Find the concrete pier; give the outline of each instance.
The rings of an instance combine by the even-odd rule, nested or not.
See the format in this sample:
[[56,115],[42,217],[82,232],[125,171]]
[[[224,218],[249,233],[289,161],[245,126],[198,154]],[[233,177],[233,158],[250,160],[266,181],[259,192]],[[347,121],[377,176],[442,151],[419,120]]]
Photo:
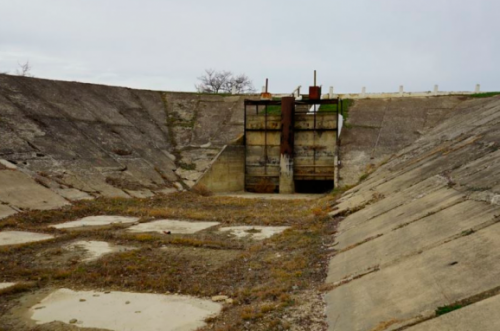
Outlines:
[[280,194],[286,194],[295,193],[294,175],[293,168],[294,133],[295,97],[284,97],[282,100],[282,111],[281,118],[282,126],[280,152],[280,167],[279,190]]

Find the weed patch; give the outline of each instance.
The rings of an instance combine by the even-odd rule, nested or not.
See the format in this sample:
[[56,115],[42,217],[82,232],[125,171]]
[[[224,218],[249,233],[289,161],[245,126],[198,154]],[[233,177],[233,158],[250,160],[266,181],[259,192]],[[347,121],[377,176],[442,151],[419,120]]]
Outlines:
[[500,95],[500,92],[486,92],[484,93],[478,93],[470,95],[470,97],[475,98],[486,98],[495,96]]
[[451,312],[459,309],[463,308],[463,305],[457,304],[456,305],[452,305],[446,306],[438,307],[435,312],[437,316],[440,316]]
[[[49,241],[0,249],[0,271],[5,279],[22,279],[35,282],[38,287],[64,287],[76,289],[96,289],[151,293],[176,293],[201,297],[225,295],[234,300],[226,305],[219,316],[207,320],[208,325],[201,330],[238,330],[247,329],[262,331],[289,328],[290,324],[285,315],[293,318],[293,312],[307,305],[309,296],[303,293],[315,293],[322,285],[326,276],[329,252],[327,248],[332,242],[336,224],[325,214],[336,196],[329,196],[315,201],[291,200],[284,203],[278,200],[250,199],[200,195],[193,192],[183,192],[145,199],[118,199],[100,198],[90,201],[81,201],[59,210],[31,211],[14,215],[0,221],[0,228],[21,229],[56,234],[56,238]],[[124,225],[76,231],[66,231],[47,227],[50,225],[96,215],[116,215],[141,217],[141,223],[161,218],[192,220],[217,221],[224,225],[287,225],[290,229],[263,241],[242,240],[224,235],[215,228],[190,235],[127,232]],[[84,263],[75,255],[61,248],[74,240],[97,240],[136,248],[135,250],[107,255],[98,260]],[[35,288],[24,288],[18,292],[0,296],[0,307],[8,301],[17,298]],[[313,320],[299,318],[292,323],[304,329],[313,329]]]

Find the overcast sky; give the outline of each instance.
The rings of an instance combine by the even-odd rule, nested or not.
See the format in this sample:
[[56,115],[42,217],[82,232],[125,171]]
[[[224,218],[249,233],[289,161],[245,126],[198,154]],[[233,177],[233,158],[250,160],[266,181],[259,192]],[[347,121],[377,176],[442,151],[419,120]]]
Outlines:
[[337,92],[358,92],[365,85],[368,92],[396,91],[401,84],[409,91],[428,91],[437,83],[441,90],[473,90],[476,83],[481,83],[483,90],[500,90],[500,0],[494,0],[255,0],[180,0],[0,0],[0,71],[15,72],[18,63],[29,60],[33,67],[32,73],[37,77],[98,83],[159,90],[192,91],[198,77],[208,68],[247,74],[259,90],[268,76],[271,92],[291,92],[297,85],[312,86],[314,69],[318,69],[319,85],[335,87]]

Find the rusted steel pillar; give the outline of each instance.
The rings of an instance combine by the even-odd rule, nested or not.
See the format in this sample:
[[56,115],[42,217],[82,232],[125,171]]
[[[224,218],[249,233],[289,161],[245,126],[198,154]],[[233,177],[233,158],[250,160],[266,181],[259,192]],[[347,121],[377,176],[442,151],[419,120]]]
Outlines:
[[288,194],[295,193],[293,165],[294,159],[294,126],[295,104],[295,97],[282,97],[281,122],[281,146],[280,150],[281,154],[280,161],[280,177],[279,192],[283,194]]

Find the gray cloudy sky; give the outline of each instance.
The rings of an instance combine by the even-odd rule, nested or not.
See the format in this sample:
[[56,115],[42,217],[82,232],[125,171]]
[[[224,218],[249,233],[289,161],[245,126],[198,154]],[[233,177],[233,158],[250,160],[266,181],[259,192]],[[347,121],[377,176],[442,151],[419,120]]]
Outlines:
[[269,76],[272,92],[290,92],[298,85],[307,86],[312,84],[312,70],[318,69],[319,83],[328,86],[333,85],[338,92],[357,92],[365,85],[368,92],[395,91],[401,83],[410,91],[430,91],[437,82],[442,90],[472,90],[480,82],[483,90],[500,90],[500,0],[266,0],[181,0],[0,0],[0,71],[14,72],[18,63],[29,60],[33,67],[32,73],[38,77],[99,83],[152,89],[186,91],[193,90],[198,76],[207,68],[246,73],[258,89]]

